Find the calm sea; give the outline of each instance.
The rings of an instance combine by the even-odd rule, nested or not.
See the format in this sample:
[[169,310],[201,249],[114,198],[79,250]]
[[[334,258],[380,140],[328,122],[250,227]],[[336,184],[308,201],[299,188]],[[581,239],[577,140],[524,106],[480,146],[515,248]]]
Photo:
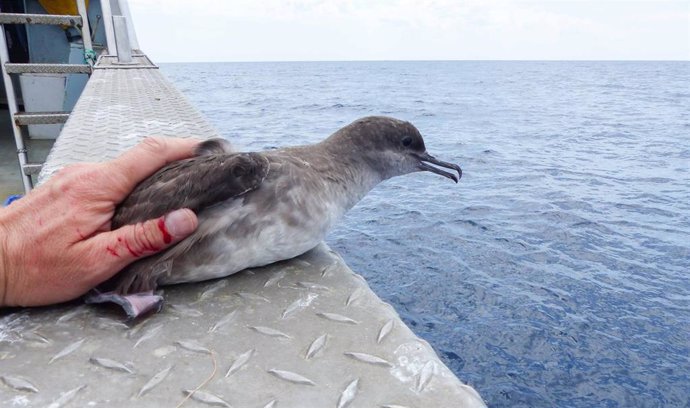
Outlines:
[[228,139],[250,151],[319,141],[354,119],[369,115],[387,115],[411,121],[424,134],[428,150],[442,159],[460,163],[465,173],[459,185],[432,174],[412,174],[385,182],[369,194],[330,235],[327,242],[345,258],[352,269],[365,276],[376,293],[394,306],[408,326],[431,343],[448,366],[463,380],[475,386],[491,407],[688,407],[690,401],[690,62],[334,62],[330,63],[264,63],[168,64],[160,67]]

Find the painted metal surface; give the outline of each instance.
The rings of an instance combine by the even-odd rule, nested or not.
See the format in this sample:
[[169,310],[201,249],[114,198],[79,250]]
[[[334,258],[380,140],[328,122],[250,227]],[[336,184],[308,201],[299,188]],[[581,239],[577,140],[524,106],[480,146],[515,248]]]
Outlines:
[[[295,407],[484,407],[478,394],[455,377],[426,342],[414,335],[391,307],[380,300],[361,277],[352,272],[337,254],[323,244],[296,259],[242,272],[220,280],[164,288],[166,303],[162,312],[128,324],[119,310],[75,303],[53,307],[0,311],[0,406],[170,406]],[[80,161],[97,161],[110,159],[150,134],[205,138],[218,135],[180,93],[154,69],[96,69],[40,174],[42,182],[63,165]]]
[[60,124],[66,122],[69,116],[69,112],[58,111],[54,112],[25,112],[17,113],[14,117],[18,125],[45,124]]
[[128,25],[125,17],[121,16],[113,16],[113,26],[115,33],[118,62],[121,64],[132,64],[132,49],[128,34]]
[[[25,112],[19,112],[14,116],[16,123],[21,125],[28,124],[28,135],[25,131],[24,135],[34,139],[56,139],[60,132],[62,124],[67,120],[66,116],[62,121],[47,123],[51,119],[58,120],[54,112],[63,111],[67,74],[24,74],[18,77],[21,86],[23,103]],[[85,77],[87,75],[78,75]]]
[[55,73],[74,73],[89,74],[91,71],[91,67],[86,64],[63,64],[41,63],[6,63],[5,66],[7,72],[12,74],[31,73],[44,73],[48,74]]
[[143,54],[132,54],[132,63],[127,63],[123,64],[119,63],[117,55],[102,55],[99,57],[98,64],[93,68],[95,69],[144,69],[148,68],[153,69],[159,68],[145,55]]
[[63,25],[76,26],[81,25],[82,21],[81,17],[77,15],[59,15],[37,14],[15,13],[0,13],[0,24],[34,24],[57,25]]

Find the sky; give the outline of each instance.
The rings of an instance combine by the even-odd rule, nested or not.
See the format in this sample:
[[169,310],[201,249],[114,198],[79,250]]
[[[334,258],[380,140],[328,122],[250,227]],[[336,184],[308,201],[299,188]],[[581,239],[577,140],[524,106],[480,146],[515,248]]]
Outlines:
[[285,61],[418,60],[690,60],[690,0],[654,0],[638,1],[616,0],[525,1],[520,0],[161,0],[128,0],[140,47],[156,62]]

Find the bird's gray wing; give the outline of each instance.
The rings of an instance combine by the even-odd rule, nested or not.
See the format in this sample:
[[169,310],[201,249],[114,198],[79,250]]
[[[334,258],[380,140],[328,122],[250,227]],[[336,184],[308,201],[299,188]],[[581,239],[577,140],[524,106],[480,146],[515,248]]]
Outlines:
[[[171,211],[181,208],[188,208],[198,213],[206,208],[242,196],[246,193],[259,187],[269,173],[269,160],[260,153],[245,153],[223,154],[207,152],[204,155],[171,163],[138,185],[130,195],[118,206],[112,221],[112,229],[162,216]],[[196,242],[203,237],[203,231],[197,231],[186,239],[165,251],[139,260],[131,264],[108,281],[99,286],[100,292],[107,291],[108,297],[151,291],[156,288],[158,276],[171,272],[173,260],[180,254],[185,252]],[[109,298],[104,301],[113,301]]]
[[139,184],[134,190],[116,209],[111,225],[113,229],[126,225],[160,217],[176,209],[188,208],[198,213],[203,209],[239,196],[258,187],[268,174],[269,161],[259,153],[242,153],[224,154],[212,153],[170,163]]

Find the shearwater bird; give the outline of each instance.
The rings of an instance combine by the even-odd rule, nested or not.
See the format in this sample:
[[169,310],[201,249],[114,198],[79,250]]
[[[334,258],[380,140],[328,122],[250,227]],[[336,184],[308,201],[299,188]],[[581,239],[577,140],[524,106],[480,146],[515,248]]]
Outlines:
[[[196,212],[199,221],[197,230],[190,236],[164,252],[144,258],[130,265],[99,287],[96,294],[86,299],[89,303],[112,302],[120,304],[131,318],[162,306],[163,298],[153,292],[160,285],[200,281],[227,276],[247,268],[261,266],[300,255],[317,246],[341,217],[379,183],[391,177],[419,171],[430,171],[458,182],[463,173],[458,165],[439,160],[427,153],[422,135],[411,123],[387,117],[364,117],[342,128],[320,143],[260,152],[234,153],[223,139],[211,139],[200,144],[195,157],[171,163],[138,185],[118,207],[112,221],[113,228],[158,217],[178,208],[189,208]],[[457,175],[440,168],[455,170]]]

